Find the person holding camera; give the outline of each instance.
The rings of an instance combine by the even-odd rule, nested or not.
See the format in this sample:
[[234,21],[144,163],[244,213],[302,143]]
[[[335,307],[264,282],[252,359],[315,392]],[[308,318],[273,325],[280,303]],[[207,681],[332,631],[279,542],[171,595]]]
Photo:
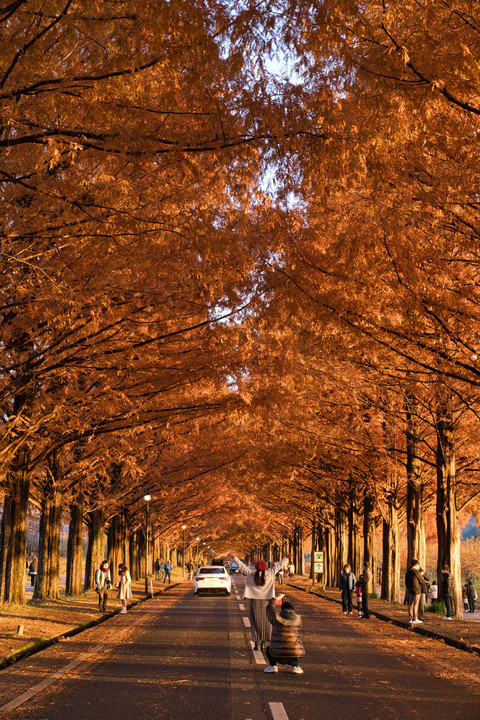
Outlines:
[[290,672],[296,674],[303,674],[303,669],[299,667],[299,659],[306,655],[300,633],[302,626],[302,618],[295,613],[294,607],[291,602],[287,600],[286,596],[281,593],[269,600],[266,610],[267,617],[272,626],[271,642],[265,651],[270,665],[264,669],[264,673],[278,673],[278,664],[285,665],[290,665]]
[[112,587],[112,583],[110,569],[107,561],[105,559],[101,564],[100,568],[96,571],[95,578],[95,582],[96,586],[95,589],[98,594],[99,600],[99,612],[102,614],[106,613],[107,604],[109,591]]

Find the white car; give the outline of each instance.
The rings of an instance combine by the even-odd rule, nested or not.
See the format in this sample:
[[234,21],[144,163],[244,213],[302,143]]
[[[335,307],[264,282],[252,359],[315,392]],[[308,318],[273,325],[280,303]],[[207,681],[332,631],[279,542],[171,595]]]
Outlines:
[[193,580],[193,591],[195,596],[202,592],[221,592],[228,596],[231,594],[231,580],[230,576],[225,568],[221,566],[210,566],[204,566],[199,568]]

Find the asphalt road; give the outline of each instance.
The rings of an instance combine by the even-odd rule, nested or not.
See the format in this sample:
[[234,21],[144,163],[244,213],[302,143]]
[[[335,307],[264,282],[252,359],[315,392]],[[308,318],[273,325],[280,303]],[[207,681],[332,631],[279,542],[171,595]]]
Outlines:
[[[263,674],[264,662],[260,653],[252,653],[248,626],[248,602],[235,597],[193,597],[190,582],[133,608],[125,615],[120,615],[0,672],[0,717],[36,720],[143,720],[150,717],[173,720],[340,720],[356,718],[367,720],[418,718],[480,720],[480,659],[376,620],[362,621],[355,617],[344,617],[336,606],[287,587],[286,591],[304,620],[304,639],[307,655],[301,664],[305,675],[293,675],[281,667],[278,674]],[[235,575],[236,592],[242,593],[243,578]]]

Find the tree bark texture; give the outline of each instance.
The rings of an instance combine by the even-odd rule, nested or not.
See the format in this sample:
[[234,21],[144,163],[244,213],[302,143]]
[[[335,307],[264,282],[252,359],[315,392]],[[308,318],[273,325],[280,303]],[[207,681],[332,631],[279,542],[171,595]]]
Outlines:
[[105,528],[104,513],[103,509],[97,509],[88,513],[88,544],[85,567],[85,576],[84,589],[87,590],[94,587],[95,577],[95,573],[103,559],[105,559]]
[[67,545],[66,589],[66,595],[80,595],[82,591],[82,573],[83,537],[82,533],[83,529],[84,497],[83,490],[79,490],[76,499],[70,506],[70,516],[69,531]]
[[4,512],[2,520],[0,579],[1,596],[6,603],[19,604],[25,604],[26,554],[27,544],[26,535],[27,513],[30,486],[29,469],[28,471],[29,457],[27,450],[19,450],[14,458],[8,471],[4,504]]
[[33,596],[36,599],[57,599],[59,595],[60,549],[60,535],[62,504],[61,477],[60,460],[55,452],[47,460],[47,478],[43,490],[39,537],[38,574]]
[[407,458],[406,462],[407,474],[407,498],[406,502],[407,520],[407,568],[411,567],[413,559],[417,559],[421,567],[425,568],[426,554],[426,546],[424,522],[423,495],[423,486],[421,472],[419,426],[416,397],[410,392],[406,398],[406,446]]
[[454,590],[454,613],[459,617],[463,617],[463,611],[460,550],[461,542],[457,510],[457,488],[455,454],[455,430],[451,405],[451,398],[443,388],[437,404],[436,429],[437,433],[436,467],[437,485],[437,493],[436,514],[438,543],[437,576],[440,588],[443,565],[448,565],[453,576]]
[[377,567],[376,556],[376,543],[375,520],[375,501],[373,496],[368,492],[365,493],[363,504],[364,509],[363,526],[364,550],[364,556],[363,565],[367,566],[370,575],[369,586],[369,592],[374,591],[376,586]]

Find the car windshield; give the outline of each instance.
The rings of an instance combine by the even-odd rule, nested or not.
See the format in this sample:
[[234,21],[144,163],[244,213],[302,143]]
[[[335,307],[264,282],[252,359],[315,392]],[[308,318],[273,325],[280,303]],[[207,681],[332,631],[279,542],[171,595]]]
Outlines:
[[216,574],[224,575],[225,573],[224,569],[220,567],[203,567],[205,568],[200,568],[198,572],[199,575]]

